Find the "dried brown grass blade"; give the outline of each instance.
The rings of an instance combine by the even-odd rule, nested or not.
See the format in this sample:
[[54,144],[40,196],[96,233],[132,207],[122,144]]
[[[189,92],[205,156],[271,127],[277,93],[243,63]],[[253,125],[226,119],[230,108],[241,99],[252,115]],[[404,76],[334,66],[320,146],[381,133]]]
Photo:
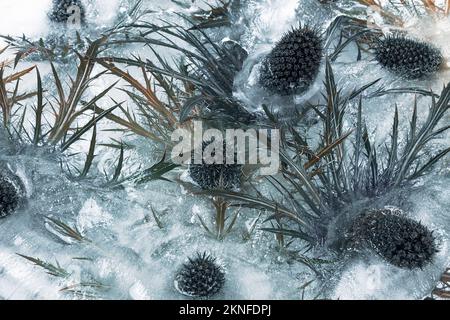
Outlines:
[[[106,118],[124,127],[130,131],[138,135],[148,138],[152,139],[151,140],[164,142],[157,136],[144,128],[134,121],[127,121],[120,117],[110,113],[110,114],[106,115]],[[103,113],[105,110],[97,106],[95,108],[91,108],[92,111],[94,111],[99,114]]]
[[123,71],[112,64],[98,58],[98,63],[102,65],[112,73],[128,82],[130,85],[143,94],[148,101],[150,106],[154,108],[157,112],[164,116],[169,122],[171,126],[176,126],[177,120],[174,116],[158,98],[151,88],[148,82],[146,87],[142,85],[139,81],[134,78],[127,72]]
[[31,66],[33,67],[28,68],[13,74],[5,78],[4,81],[5,83],[9,83],[18,80],[25,75],[31,72],[36,66]]
[[305,169],[309,169],[310,168],[331,152],[334,148],[342,143],[354,130],[351,130],[345,134],[340,138],[332,143],[326,146],[322,149],[309,161],[304,165]]

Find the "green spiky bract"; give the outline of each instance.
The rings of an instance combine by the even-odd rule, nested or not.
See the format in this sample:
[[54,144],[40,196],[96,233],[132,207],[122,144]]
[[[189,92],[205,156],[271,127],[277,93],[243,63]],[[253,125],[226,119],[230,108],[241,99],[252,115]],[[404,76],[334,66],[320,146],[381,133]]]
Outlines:
[[1,173],[0,174],[0,218],[2,218],[10,215],[19,207],[21,198],[20,191],[9,177]]

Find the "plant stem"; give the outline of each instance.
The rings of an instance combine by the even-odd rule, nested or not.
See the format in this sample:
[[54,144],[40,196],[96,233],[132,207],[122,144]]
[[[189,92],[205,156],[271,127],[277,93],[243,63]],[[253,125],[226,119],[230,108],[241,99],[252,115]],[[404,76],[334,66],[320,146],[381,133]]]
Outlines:
[[213,200],[214,205],[216,209],[216,236],[218,240],[222,240],[224,238],[225,234],[225,228],[226,212],[228,207],[228,203],[221,197],[214,197]]

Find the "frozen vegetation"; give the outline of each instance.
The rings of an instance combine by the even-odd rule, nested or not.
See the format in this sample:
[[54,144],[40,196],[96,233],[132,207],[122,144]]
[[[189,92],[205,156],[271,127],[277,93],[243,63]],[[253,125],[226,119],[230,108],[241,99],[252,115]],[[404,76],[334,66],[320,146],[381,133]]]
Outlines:
[[[218,276],[223,270],[225,281],[212,299],[422,299],[430,294],[449,265],[450,215],[450,158],[445,154],[428,172],[404,188],[394,188],[385,194],[377,194],[368,201],[355,201],[341,209],[345,213],[367,209],[394,207],[432,231],[437,251],[429,264],[413,269],[397,267],[369,248],[356,255],[342,257],[318,244],[305,251],[308,245],[300,239],[265,231],[276,226],[276,221],[265,221],[274,213],[266,208],[231,207],[226,210],[228,217],[224,230],[217,236],[216,208],[211,196],[191,188],[194,183],[186,166],[173,168],[161,178],[137,184],[133,178],[121,183],[106,185],[121,166],[120,177],[130,177],[158,163],[164,155],[164,144],[169,138],[161,134],[160,140],[127,130],[111,117],[104,117],[71,144],[53,137],[53,144],[44,139],[34,144],[19,138],[35,130],[37,94],[19,102],[14,123],[21,123],[22,131],[7,135],[3,123],[0,144],[0,170],[20,179],[22,191],[20,203],[14,213],[0,219],[0,299],[193,299],[179,291],[189,286],[176,277],[182,265],[199,253],[207,252],[216,258],[217,270],[208,265]],[[321,149],[322,120],[312,108],[299,120],[293,119],[310,104],[323,105],[329,73],[324,58],[304,93],[288,97],[269,94],[261,87],[260,76],[264,61],[275,45],[286,33],[300,26],[311,26],[327,40],[326,31],[337,17],[360,6],[348,0],[338,5],[314,0],[235,0],[229,9],[232,24],[204,30],[217,43],[229,39],[237,41],[248,53],[241,70],[235,75],[232,97],[240,100],[246,112],[256,115],[256,121],[265,115],[263,105],[268,105],[279,118],[305,136],[313,150]],[[360,87],[381,79],[361,93],[361,105],[358,97],[348,101],[342,123],[342,133],[358,127],[360,110],[372,144],[385,150],[390,142],[396,109],[400,145],[404,146],[416,103],[418,125],[424,124],[432,102],[430,95],[415,91],[379,94],[383,90],[402,88],[418,88],[439,94],[450,79],[450,71],[444,67],[435,74],[419,79],[405,79],[379,65],[370,52],[362,50],[360,60],[355,40],[350,42],[330,63],[336,85],[344,97]],[[131,0],[82,0],[86,13],[86,26],[80,32],[82,40],[76,49],[84,53],[89,45],[87,39],[96,40],[119,23],[125,25],[137,20],[156,24],[177,23],[187,30],[190,24],[176,13],[191,16],[200,10],[210,10],[210,6],[220,6],[220,1],[173,1],[143,0],[137,12],[131,12],[136,2]],[[0,11],[8,19],[0,19],[0,34],[11,37],[0,41],[0,48],[23,35],[33,43],[42,38],[46,43],[77,42],[75,30],[66,31],[66,26],[49,22],[48,15],[53,0],[0,1]],[[50,106],[55,105],[59,94],[52,67],[58,72],[68,97],[71,78],[75,78],[79,61],[77,55],[70,51],[54,58],[52,64],[40,53],[33,52],[21,59],[14,69],[11,63],[4,72],[8,75],[36,65],[39,71],[46,102],[45,120],[54,116]],[[94,105],[104,111],[121,103],[112,113],[132,123],[125,115],[125,110],[137,108],[129,93],[130,83],[110,70],[105,74],[105,65],[94,63],[92,77],[83,93],[78,108],[111,87]],[[404,27],[410,35],[439,47],[444,63],[450,58],[449,16],[439,21],[412,16]],[[169,68],[176,68],[182,52],[161,46],[125,41],[101,52],[99,56],[149,59],[158,65],[158,57],[165,59]],[[277,186],[257,176],[252,182],[263,196],[276,200],[287,206]],[[444,131],[432,139],[420,155],[426,158],[449,146],[450,132]],[[37,75],[35,69],[21,76],[20,92],[36,92]],[[76,129],[89,123],[95,113],[88,110],[70,125]],[[141,83],[154,80],[144,78],[141,68],[120,66]],[[2,53],[0,61],[14,60],[20,41]],[[336,31],[323,55],[332,55],[338,38]],[[95,155],[87,173],[83,172],[90,154],[95,133]],[[381,26],[385,23],[384,17],[375,12],[373,20]],[[448,125],[450,114],[448,110],[437,128]],[[173,37],[174,44],[191,50],[185,42]],[[162,101],[167,98],[159,87],[155,91]],[[121,32],[112,39],[119,41],[128,38]],[[354,14],[362,20],[364,9]],[[29,109],[20,121],[24,106]],[[357,147],[349,142],[349,150]]]

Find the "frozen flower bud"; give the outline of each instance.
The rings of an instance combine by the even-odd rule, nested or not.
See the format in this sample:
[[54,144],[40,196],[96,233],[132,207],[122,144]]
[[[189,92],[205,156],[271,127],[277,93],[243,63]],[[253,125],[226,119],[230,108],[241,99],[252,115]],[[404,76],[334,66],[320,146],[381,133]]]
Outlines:
[[281,95],[300,94],[306,91],[316,79],[319,70],[323,52],[322,43],[322,39],[316,30],[306,27],[300,27],[289,32],[283,36],[263,62],[259,81],[262,86],[270,92]]
[[[205,190],[212,190],[217,189],[228,190],[239,189],[241,184],[242,169],[242,165],[236,164],[226,164],[226,145],[224,142],[222,155],[223,157],[221,165],[218,163],[208,164],[202,156],[202,164],[197,164],[193,163],[189,165],[189,173],[192,180]],[[209,142],[204,142],[202,146],[202,152],[211,143]],[[212,156],[214,156],[213,152]]]
[[427,43],[405,37],[406,36],[389,36],[379,40],[375,47],[375,56],[380,65],[398,75],[411,79],[421,78],[437,72],[443,64],[444,59],[439,49]]
[[433,233],[426,227],[420,223],[407,217],[399,210],[384,209],[382,210],[370,210],[358,216],[354,221],[349,231],[346,236],[352,245],[373,250],[388,262],[399,267],[409,269],[421,268],[430,263],[437,250]]
[[198,253],[194,258],[190,258],[188,262],[183,265],[176,275],[175,286],[180,293],[194,297],[210,297],[218,293],[223,288],[225,280],[225,274],[222,267],[216,263],[216,259],[213,257],[205,253],[201,254]]

